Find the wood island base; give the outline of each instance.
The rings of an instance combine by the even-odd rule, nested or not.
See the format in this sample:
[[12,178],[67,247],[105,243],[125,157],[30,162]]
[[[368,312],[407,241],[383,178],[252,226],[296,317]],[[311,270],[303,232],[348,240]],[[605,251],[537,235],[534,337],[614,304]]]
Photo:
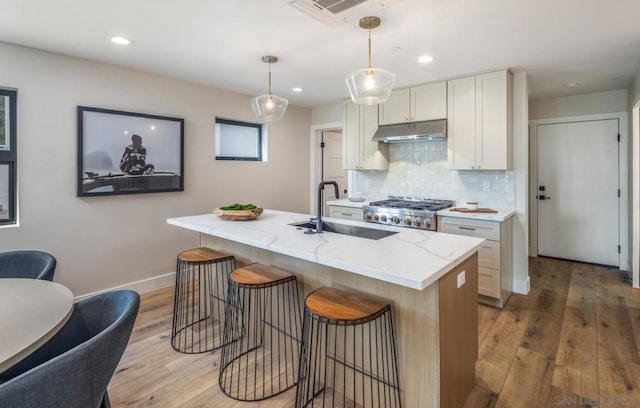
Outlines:
[[314,290],[324,286],[329,286],[367,294],[387,302],[392,306],[399,368],[399,376],[403,407],[439,407],[454,408],[463,406],[475,382],[475,365],[478,355],[477,286],[477,252],[468,257],[434,283],[422,290],[413,289],[312,262],[201,233],[201,245],[234,254],[239,264],[257,262],[277,267],[296,275],[304,297]]

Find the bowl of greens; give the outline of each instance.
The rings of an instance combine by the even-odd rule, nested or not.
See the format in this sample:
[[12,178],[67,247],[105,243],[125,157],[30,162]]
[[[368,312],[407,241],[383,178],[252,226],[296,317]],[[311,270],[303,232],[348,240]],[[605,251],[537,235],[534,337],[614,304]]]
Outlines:
[[213,213],[220,218],[225,220],[240,221],[254,220],[260,217],[264,209],[253,204],[245,204],[235,203],[230,205],[214,208]]

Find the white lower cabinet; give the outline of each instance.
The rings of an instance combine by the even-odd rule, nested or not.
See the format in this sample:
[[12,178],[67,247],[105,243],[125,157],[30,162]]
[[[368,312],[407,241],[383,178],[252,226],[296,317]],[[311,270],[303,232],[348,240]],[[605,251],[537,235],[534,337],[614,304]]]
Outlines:
[[503,307],[511,294],[513,281],[512,262],[512,223],[511,218],[502,222],[468,219],[453,217],[438,217],[438,231],[448,233],[471,236],[486,239],[478,253],[478,290],[480,302],[494,306]]
[[359,208],[341,206],[329,205],[329,217],[334,218],[355,220],[356,221],[364,221],[363,210]]

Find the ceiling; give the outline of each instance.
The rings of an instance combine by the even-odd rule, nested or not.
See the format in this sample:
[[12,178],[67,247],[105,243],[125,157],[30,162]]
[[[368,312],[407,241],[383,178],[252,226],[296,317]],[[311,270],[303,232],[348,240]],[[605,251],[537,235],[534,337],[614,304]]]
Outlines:
[[[251,95],[267,93],[267,65],[261,62],[261,55],[277,55],[281,61],[272,66],[273,93],[286,97],[294,106],[315,107],[336,103],[349,96],[344,79],[347,74],[367,66],[367,32],[359,27],[356,19],[336,27],[326,26],[288,4],[291,0],[114,0],[104,1],[70,0],[0,0],[0,41],[11,43],[140,70]],[[369,13],[381,17],[382,25],[372,31],[373,66],[395,72],[396,88],[507,67],[514,72],[526,71],[529,79],[529,100],[626,88],[640,67],[640,0],[624,0],[396,0],[386,7]],[[108,40],[115,35],[125,36],[135,41],[131,47],[116,46]],[[424,66],[415,60],[423,54],[433,55],[434,61]],[[294,93],[292,87],[302,87],[304,92]],[[580,83],[570,88],[567,83]]]

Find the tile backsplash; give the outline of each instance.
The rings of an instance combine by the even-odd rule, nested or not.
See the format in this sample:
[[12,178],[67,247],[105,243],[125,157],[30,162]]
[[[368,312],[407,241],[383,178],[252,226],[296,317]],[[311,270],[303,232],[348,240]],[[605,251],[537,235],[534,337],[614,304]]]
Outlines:
[[384,198],[390,195],[440,199],[454,199],[458,205],[471,201],[477,201],[480,207],[499,209],[513,209],[515,205],[515,178],[512,171],[460,171],[448,169],[446,141],[432,142],[397,143],[389,145],[390,163],[389,171],[350,171],[351,193],[361,192],[363,196],[373,199]]

